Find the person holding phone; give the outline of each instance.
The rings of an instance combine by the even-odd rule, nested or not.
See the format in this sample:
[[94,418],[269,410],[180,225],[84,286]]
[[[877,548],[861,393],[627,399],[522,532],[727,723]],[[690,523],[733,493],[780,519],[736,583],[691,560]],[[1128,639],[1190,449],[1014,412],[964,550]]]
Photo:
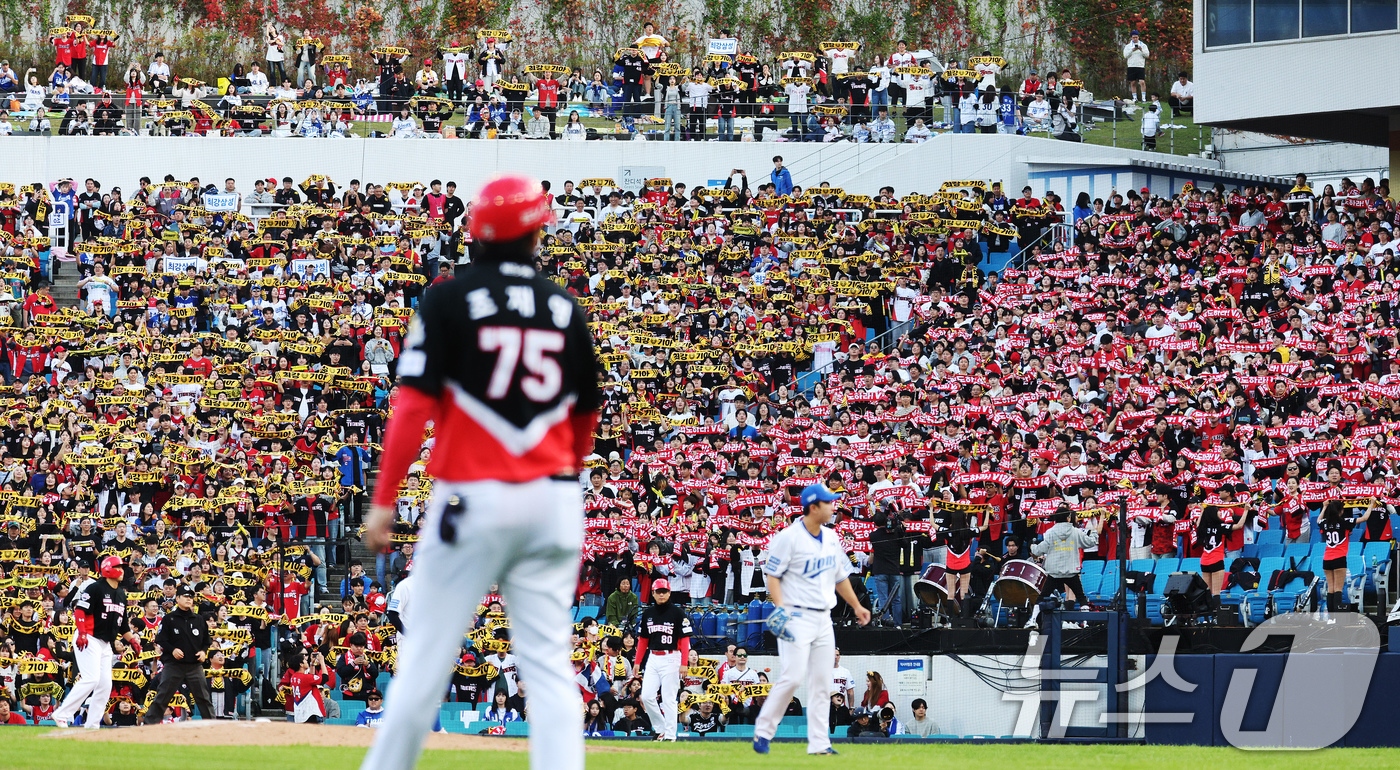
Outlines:
[[1130,32],[1130,41],[1123,47],[1123,55],[1126,65],[1126,77],[1133,102],[1148,101],[1145,89],[1145,67],[1150,54],[1148,47],[1141,41],[1139,31],[1135,29]]

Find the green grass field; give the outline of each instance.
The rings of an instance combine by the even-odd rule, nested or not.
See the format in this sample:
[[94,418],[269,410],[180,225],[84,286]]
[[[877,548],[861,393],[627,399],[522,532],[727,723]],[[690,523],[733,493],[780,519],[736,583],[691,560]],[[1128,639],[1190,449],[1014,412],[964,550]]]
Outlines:
[[[775,743],[769,756],[754,755],[747,743],[690,741],[660,750],[636,741],[593,744],[625,748],[624,752],[590,752],[588,766],[597,770],[715,770],[749,770],[823,766],[878,767],[882,770],[912,770],[926,768],[1034,767],[1038,770],[1105,768],[1252,770],[1266,764],[1270,770],[1285,770],[1345,765],[1349,770],[1400,766],[1400,751],[1376,749],[1346,749],[1321,752],[1245,752],[1232,749],[1187,747],[992,745],[945,744],[837,745],[840,757],[808,757],[801,743]],[[47,739],[41,736],[52,728],[12,728],[0,732],[0,767],[16,770],[211,770],[357,768],[364,750],[359,748],[174,746]],[[521,751],[425,751],[420,768],[488,767],[492,770],[527,769],[529,757]]]

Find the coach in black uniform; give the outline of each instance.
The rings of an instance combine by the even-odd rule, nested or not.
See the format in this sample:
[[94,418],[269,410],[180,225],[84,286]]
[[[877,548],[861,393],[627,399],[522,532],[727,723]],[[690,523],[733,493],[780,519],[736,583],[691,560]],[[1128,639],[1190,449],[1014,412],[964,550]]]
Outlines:
[[[678,710],[677,698],[680,687],[680,668],[688,660],[690,637],[692,630],[689,618],[680,607],[670,601],[671,591],[667,580],[661,579],[654,582],[651,590],[654,603],[642,611],[639,627],[637,657],[638,668],[643,670],[642,701],[659,740],[676,741]],[[657,692],[661,695],[661,705],[657,706]]]
[[162,673],[160,685],[146,716],[159,722],[169,701],[182,685],[186,685],[203,719],[213,719],[214,713],[203,666],[207,659],[207,651],[211,642],[205,618],[192,610],[194,593],[189,587],[181,587],[176,594],[176,609],[166,615],[154,640],[161,649]]

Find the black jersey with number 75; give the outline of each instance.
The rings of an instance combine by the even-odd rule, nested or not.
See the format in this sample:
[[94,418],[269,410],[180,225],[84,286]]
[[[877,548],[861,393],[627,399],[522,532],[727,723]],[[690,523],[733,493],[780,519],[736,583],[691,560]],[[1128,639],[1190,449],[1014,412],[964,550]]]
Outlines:
[[397,372],[401,383],[439,399],[431,473],[438,478],[456,481],[488,479],[519,482],[553,474],[574,462],[572,414],[596,412],[600,406],[599,367],[584,312],[569,294],[529,266],[512,262],[478,262],[460,271],[458,277],[428,289],[406,336]]

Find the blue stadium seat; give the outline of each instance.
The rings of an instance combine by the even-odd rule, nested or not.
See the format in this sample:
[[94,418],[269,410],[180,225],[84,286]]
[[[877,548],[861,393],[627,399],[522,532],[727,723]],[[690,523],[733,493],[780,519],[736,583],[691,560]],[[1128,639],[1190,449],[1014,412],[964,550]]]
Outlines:
[[1368,565],[1372,565],[1383,562],[1388,561],[1390,556],[1391,544],[1388,540],[1381,542],[1370,542],[1366,544],[1363,549],[1363,554]]
[[1098,588],[1095,592],[1085,586],[1086,593],[1088,593],[1091,601],[1100,602],[1111,600],[1116,593],[1119,582],[1119,576],[1117,562],[1113,561],[1105,564]]
[[510,722],[505,724],[505,735],[510,736],[528,736],[529,732],[528,727],[528,723],[523,721]]
[[1270,596],[1275,614],[1279,614],[1292,611],[1297,597],[1306,591],[1307,586],[1301,578],[1295,578],[1282,588],[1272,592]]
[[583,606],[579,607],[580,621],[587,618],[597,618],[600,614],[601,607],[595,605],[593,606]]
[[1191,557],[1189,558],[1183,558],[1181,561],[1177,571],[1186,572],[1200,572],[1200,558]]
[[1128,569],[1132,571],[1145,572],[1153,572],[1155,561],[1151,559],[1133,559],[1128,562]]
[[752,737],[754,730],[754,725],[731,725],[724,726],[723,731],[725,735],[740,737]]
[[1256,543],[1263,545],[1269,545],[1282,544],[1284,531],[1281,527],[1276,529],[1271,529],[1256,533]]
[[461,717],[464,712],[476,712],[476,704],[453,702],[445,702],[440,705],[440,712],[439,716],[443,723],[447,723],[451,721],[460,721]]
[[1159,593],[1156,593],[1147,595],[1146,600],[1147,619],[1154,625],[1161,625],[1164,623],[1161,611],[1163,602],[1163,596]]
[[1241,555],[1248,558],[1258,558],[1258,550],[1259,546],[1255,543],[1247,543],[1242,546]]
[[1092,574],[1081,574],[1081,582],[1086,593],[1092,597],[1098,592],[1102,583],[1102,573]]
[[1082,563],[1082,568],[1081,577],[1092,575],[1101,575],[1103,571],[1105,562],[1101,560],[1087,560]]
[[1284,545],[1281,543],[1265,543],[1263,544],[1258,544],[1258,557],[1262,559],[1270,557],[1281,557],[1284,552]]
[[1267,620],[1267,611],[1272,595],[1266,590],[1261,589],[1248,594],[1243,608],[1248,621],[1252,625],[1257,625]]
[[1275,572],[1286,568],[1288,563],[1284,557],[1280,556],[1273,556],[1261,558],[1259,568],[1261,580],[1261,588],[1267,588],[1268,581]]
[[1296,563],[1301,563],[1307,559],[1311,549],[1311,545],[1302,543],[1294,543],[1285,545],[1284,554],[1285,560],[1292,559]]
[[1177,571],[1177,559],[1163,559],[1155,572],[1153,588],[1151,593],[1159,596],[1163,594],[1166,585],[1170,578],[1171,574]]
[[1349,534],[1349,542],[1360,542],[1361,536],[1366,528],[1364,524],[1353,528]]

